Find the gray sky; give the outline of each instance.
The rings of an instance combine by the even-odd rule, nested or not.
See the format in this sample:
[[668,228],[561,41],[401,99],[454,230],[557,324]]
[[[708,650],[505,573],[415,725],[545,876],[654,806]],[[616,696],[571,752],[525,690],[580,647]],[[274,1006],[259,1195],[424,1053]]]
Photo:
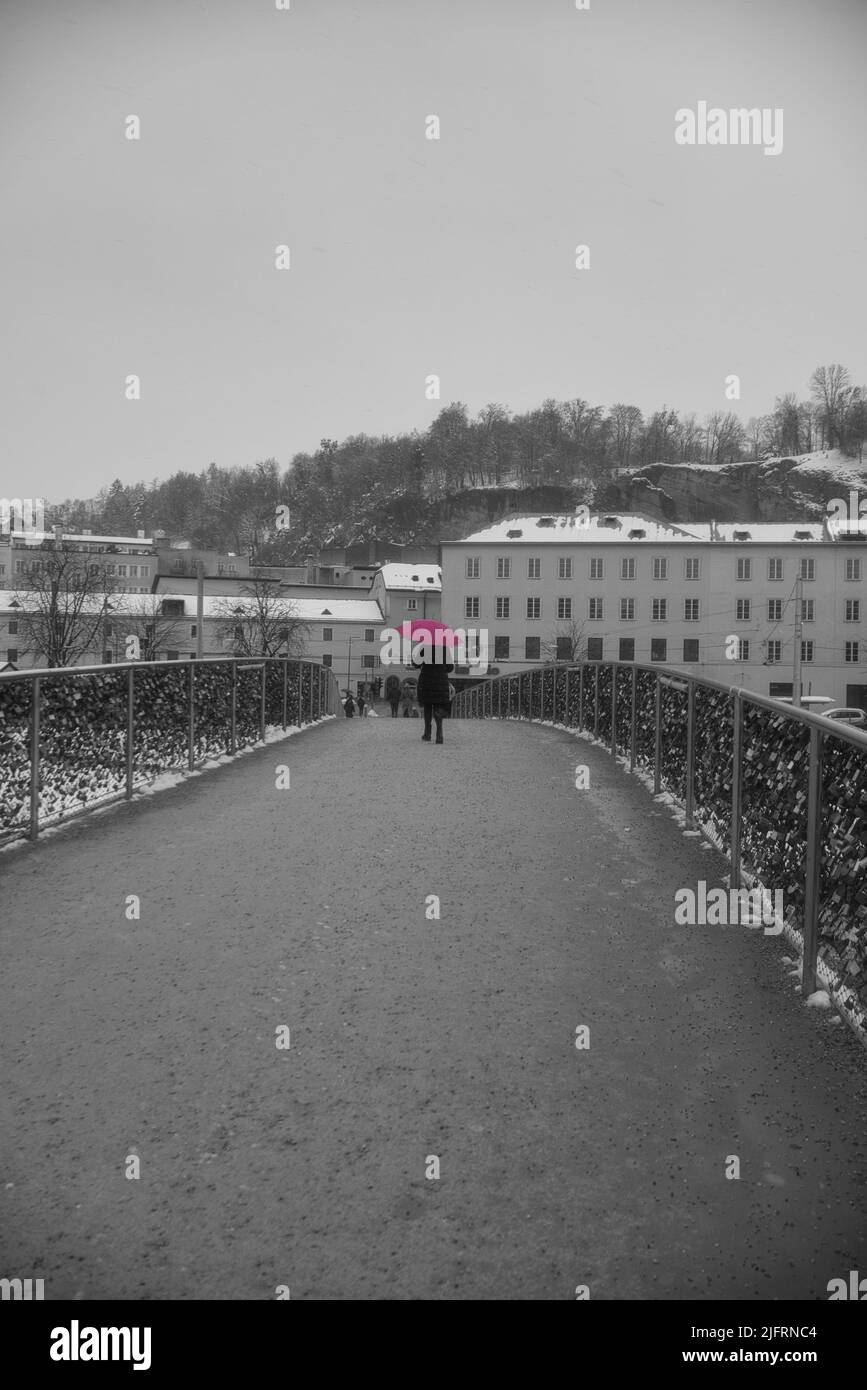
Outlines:
[[[0,283],[1,303],[0,494],[86,497],[117,476],[128,482],[275,456],[283,466],[322,438],[423,428],[449,400],[526,409],[549,396],[706,412],[726,408],[725,375],[741,376],[740,415],[765,413],[786,389],[803,394],[818,362],[840,361],[865,382],[865,80],[866,0],[597,0],[584,12],[565,0],[293,0],[287,13],[268,0],[4,0],[0,10]],[[679,147],[674,139],[676,109],[710,105],[784,108],[784,149],[776,158],[755,147]],[[142,400],[124,400],[126,374],[141,375]],[[292,269],[274,269],[274,247],[290,245]],[[590,271],[575,270],[576,244],[591,245]],[[441,375],[441,401],[425,400],[427,374]],[[141,141],[124,139],[124,119],[141,117]],[[427,115],[440,117],[441,140],[424,139]]]

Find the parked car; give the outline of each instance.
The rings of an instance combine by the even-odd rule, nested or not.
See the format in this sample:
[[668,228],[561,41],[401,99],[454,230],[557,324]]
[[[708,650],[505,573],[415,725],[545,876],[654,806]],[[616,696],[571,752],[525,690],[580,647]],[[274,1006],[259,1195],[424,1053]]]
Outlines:
[[863,709],[852,707],[839,707],[821,711],[826,717],[855,726],[867,726],[867,714]]

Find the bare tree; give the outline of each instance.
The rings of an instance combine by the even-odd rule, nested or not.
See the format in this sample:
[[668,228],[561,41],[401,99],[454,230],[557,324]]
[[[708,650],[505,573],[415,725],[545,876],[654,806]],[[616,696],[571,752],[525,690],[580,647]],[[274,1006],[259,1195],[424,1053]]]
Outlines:
[[586,658],[587,641],[584,635],[584,623],[572,619],[559,622],[544,642],[544,651],[546,659],[567,662],[575,664],[583,662]]
[[164,610],[164,596],[158,594],[121,596],[109,606],[106,627],[115,639],[114,648],[116,658],[125,659],[125,637],[133,636],[138,639],[141,659],[145,661],[157,661],[160,652],[178,647],[181,640],[181,625],[177,618],[168,615]]
[[628,468],[639,438],[643,423],[642,413],[638,407],[616,402],[611,408],[609,414],[617,471]]
[[256,578],[243,585],[237,598],[220,600],[216,607],[218,621],[217,630],[224,641],[229,642],[235,654],[241,656],[299,656],[304,654],[309,625],[297,616],[297,609],[291,601],[281,598],[274,582]]
[[840,364],[818,367],[811,376],[810,384],[813,397],[819,409],[824,439],[824,447],[835,448],[840,442],[844,415],[851,392],[850,377],[848,370]]
[[44,541],[25,563],[22,586],[14,597],[20,606],[19,625],[28,650],[41,657],[48,668],[75,665],[84,654],[96,652],[115,582],[103,564],[93,562],[91,555],[64,541]]

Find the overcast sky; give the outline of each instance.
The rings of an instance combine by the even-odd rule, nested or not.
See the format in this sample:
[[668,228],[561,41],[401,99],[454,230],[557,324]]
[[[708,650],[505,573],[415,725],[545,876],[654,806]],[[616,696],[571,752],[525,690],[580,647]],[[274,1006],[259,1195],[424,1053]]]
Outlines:
[[[5,0],[0,4],[0,290],[2,294],[1,494],[11,496],[90,496],[117,476],[128,482],[275,456],[282,466],[322,438],[424,428],[445,403],[462,399],[473,413],[492,400],[522,411],[551,396],[705,412],[726,408],[725,375],[740,375],[742,418],[766,412],[786,389],[804,394],[816,363],[840,361],[867,381],[865,306],[867,0],[593,0],[587,12],[568,0],[292,0],[287,12],[264,0]],[[777,158],[756,147],[679,147],[674,112],[703,100],[721,107],[784,108],[784,146]],[[141,375],[142,400],[125,400],[124,379]],[[425,377],[441,376],[441,401],[425,399]],[[291,269],[275,269],[275,246],[290,245]],[[590,270],[575,269],[576,244],[590,245]],[[141,140],[124,138],[127,115],[141,118]],[[429,114],[442,123],[439,142],[424,138]]]

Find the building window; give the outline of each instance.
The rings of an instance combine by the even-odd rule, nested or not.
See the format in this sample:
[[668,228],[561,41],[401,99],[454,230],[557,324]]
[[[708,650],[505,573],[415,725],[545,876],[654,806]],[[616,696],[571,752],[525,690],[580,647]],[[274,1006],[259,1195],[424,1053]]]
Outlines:
[[783,560],[780,558],[771,558],[768,562],[768,577],[769,581],[782,581],[783,577]]
[[18,660],[18,649],[12,648],[7,648],[7,662],[12,663],[16,663]]
[[138,565],[130,565],[128,570],[130,578],[138,578]]
[[363,669],[372,669],[375,665],[375,655],[363,654],[361,660],[361,665]]
[[600,557],[590,559],[590,580],[602,580],[604,577],[604,560]]
[[782,658],[782,644],[781,640],[774,639],[767,642],[767,662],[770,664],[776,664],[780,662]]
[[18,635],[18,621],[13,620],[8,623],[8,631],[9,635]]
[[557,604],[557,616],[558,620],[572,620],[572,597],[558,597]]
[[688,598],[684,600],[684,620],[689,621],[695,621],[699,620],[699,599],[695,598]]
[[807,599],[802,599],[801,604],[801,613],[802,621],[810,622],[814,621],[814,608],[815,600],[811,598]]
[[603,658],[603,637],[589,637],[587,643],[587,661],[601,661]]
[[661,638],[651,638],[651,662],[665,662],[667,659],[667,639]]
[[170,650],[166,654],[167,660],[179,660],[179,652]]
[[813,640],[805,640],[801,642],[801,658],[802,662],[813,662],[814,645]]
[[750,643],[749,639],[738,639],[738,661],[748,662],[750,658]]
[[541,639],[537,636],[527,636],[525,639],[525,659],[530,660],[540,660],[540,643]]
[[[860,622],[860,600],[846,600],[845,605],[845,620],[848,622]],[[10,623],[10,632],[13,626]]]
[[593,621],[600,621],[603,617],[603,600],[600,598],[589,598],[588,618]]
[[330,668],[332,665],[333,658],[331,654],[324,654],[321,659],[324,667]]
[[541,561],[539,557],[530,557],[528,560],[528,579],[533,580],[537,580],[541,578]]
[[620,598],[620,621],[634,621],[635,615],[635,600],[632,598]]
[[197,636],[197,625],[192,623],[190,631],[190,635],[193,639]]
[[480,557],[466,557],[466,564],[465,577],[471,579],[476,579],[480,577]]
[[696,558],[687,558],[685,561],[685,580],[699,580],[700,576],[700,559]]
[[653,621],[667,621],[667,599],[652,599],[652,612],[651,616]]
[[528,597],[526,603],[526,616],[528,620],[539,620],[541,617],[541,599],[538,597]]
[[478,596],[469,596],[465,598],[465,617],[470,618],[478,618],[480,615],[480,600]]
[[738,558],[736,562],[736,581],[750,581],[752,576],[752,560],[748,558]]
[[636,573],[635,557],[630,557],[621,559],[621,580],[626,580],[630,581],[635,579]]
[[634,661],[635,640],[632,638],[619,638],[619,659],[622,661]]
[[150,575],[150,565],[142,565],[140,568],[140,576],[143,578],[148,578]]
[[857,559],[847,558],[845,565],[845,577],[846,581],[861,581],[861,560]]
[[364,639],[365,643],[373,643],[375,639],[375,633],[373,628],[365,628],[364,633]]
[[322,641],[330,643],[333,639],[333,627],[323,627]]
[[769,599],[767,606],[767,614],[769,622],[778,622],[782,621],[783,613],[783,603],[782,599]]
[[124,564],[118,564],[117,571],[118,577],[127,578],[127,566]]
[[573,577],[573,561],[571,557],[566,558],[562,557],[558,559],[558,578],[561,580],[571,580]]
[[494,658],[497,662],[509,660],[509,650],[510,640],[508,636],[495,636],[494,641]]
[[510,597],[497,597],[495,602],[496,612],[496,618],[502,620],[508,620],[510,617]]
[[497,579],[509,579],[511,575],[511,561],[510,557],[497,557]]
[[815,581],[815,560],[811,558],[801,557],[800,564],[800,576],[803,581]]
[[653,561],[652,571],[654,580],[667,580],[668,576],[668,562],[667,558],[656,557]]
[[855,640],[845,642],[845,661],[848,663],[858,663],[859,659],[859,641]]
[[406,602],[406,607],[407,611],[413,611],[417,610],[417,598],[408,598]]
[[736,602],[736,621],[742,622],[746,622],[750,621],[751,613],[751,599],[738,599]]
[[572,642],[571,638],[567,635],[558,635],[556,639],[556,659],[559,661],[569,661],[573,660]]
[[691,638],[693,639],[684,639],[683,646],[683,662],[688,663],[699,662],[699,639]]

